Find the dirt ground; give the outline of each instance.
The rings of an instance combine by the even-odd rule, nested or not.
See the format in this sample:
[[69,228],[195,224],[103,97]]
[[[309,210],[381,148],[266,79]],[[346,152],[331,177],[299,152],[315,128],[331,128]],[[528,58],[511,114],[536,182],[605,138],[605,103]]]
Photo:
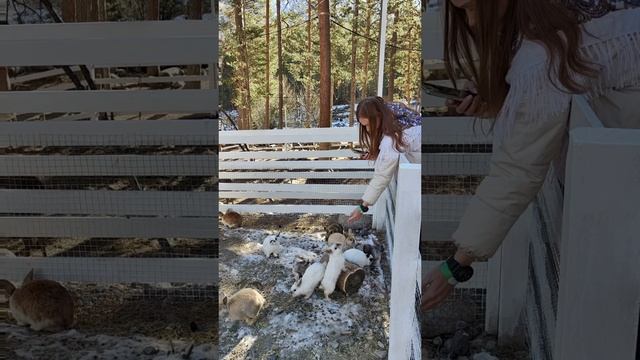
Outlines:
[[[267,303],[260,315],[256,324],[252,326],[229,320],[227,310],[222,306],[220,310],[220,355],[229,360],[250,359],[379,359],[386,358],[388,339],[388,284],[385,280],[387,269],[385,262],[375,264],[366,270],[365,281],[357,294],[346,296],[340,293],[334,293],[328,302],[318,289],[310,299],[292,298],[290,292],[293,279],[291,268],[296,255],[318,254],[324,245],[322,226],[338,217],[299,215],[255,215],[243,217],[243,227],[239,229],[222,229],[220,236],[220,288],[227,296],[243,287],[253,287],[265,296]],[[279,239],[286,248],[279,259],[266,258],[261,249],[262,240],[268,235],[282,231]],[[378,236],[367,231],[368,227],[355,230],[358,241],[378,245],[378,258],[384,257]]]

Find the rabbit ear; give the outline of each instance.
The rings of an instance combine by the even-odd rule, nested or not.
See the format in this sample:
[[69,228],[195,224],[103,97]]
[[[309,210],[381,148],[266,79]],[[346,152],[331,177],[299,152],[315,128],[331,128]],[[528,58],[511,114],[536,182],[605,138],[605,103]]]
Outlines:
[[33,281],[34,277],[34,269],[31,269],[30,271],[25,277],[23,281],[23,284]]

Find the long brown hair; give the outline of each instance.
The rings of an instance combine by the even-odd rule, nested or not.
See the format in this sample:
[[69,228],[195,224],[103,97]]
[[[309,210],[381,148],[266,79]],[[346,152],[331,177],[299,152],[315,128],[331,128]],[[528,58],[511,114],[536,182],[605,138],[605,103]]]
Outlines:
[[[557,88],[564,87],[568,92],[579,93],[587,90],[586,85],[577,81],[575,75],[594,77],[598,75],[598,71],[593,64],[586,60],[579,51],[581,40],[580,20],[582,17],[578,9],[567,5],[558,0],[509,0],[506,11],[500,20],[500,2],[495,0],[477,0],[475,26],[470,28],[465,10],[454,6],[447,0],[445,6],[445,62],[450,78],[455,82],[459,75],[476,83],[479,97],[487,103],[487,112],[490,117],[495,117],[500,110],[508,92],[509,88],[505,78],[517,49],[522,39],[540,42],[544,46],[550,56],[549,77],[550,81],[557,75],[560,84],[552,82]],[[479,62],[474,62],[474,51],[478,54]]]
[[387,106],[383,98],[379,97],[369,97],[362,100],[358,105],[356,111],[356,117],[359,122],[361,117],[365,118],[369,120],[369,124],[368,128],[364,126],[360,125],[359,134],[359,141],[362,146],[368,150],[370,157],[375,158],[379,153],[379,147],[384,135],[391,137],[395,148],[400,152],[405,145],[403,138],[403,130],[395,115]]

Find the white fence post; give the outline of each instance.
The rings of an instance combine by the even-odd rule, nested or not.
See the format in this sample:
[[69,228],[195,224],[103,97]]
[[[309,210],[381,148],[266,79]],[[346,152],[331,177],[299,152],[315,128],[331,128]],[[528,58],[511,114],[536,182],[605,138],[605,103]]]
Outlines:
[[401,163],[399,167],[396,198],[396,213],[393,232],[394,241],[392,253],[392,271],[390,312],[391,316],[390,329],[389,359],[394,360],[421,359],[421,348],[420,327],[415,309],[420,287],[421,261],[419,251],[419,237],[421,221],[421,197],[415,194],[420,194],[421,176],[421,168],[420,164]]
[[637,355],[638,328],[640,301],[640,270],[638,266],[640,255],[640,185],[640,130],[579,128],[571,132],[567,166],[561,251],[560,286],[556,327],[554,359],[570,360],[577,359],[635,359]]

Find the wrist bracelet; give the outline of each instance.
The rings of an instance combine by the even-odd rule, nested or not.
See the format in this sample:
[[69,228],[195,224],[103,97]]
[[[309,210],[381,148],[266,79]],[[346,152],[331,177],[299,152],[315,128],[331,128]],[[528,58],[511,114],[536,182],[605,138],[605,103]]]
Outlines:
[[442,262],[439,268],[444,277],[448,280],[453,277],[453,275],[446,262]]
[[358,208],[362,214],[366,213],[369,209],[369,208],[361,204],[358,207]]

